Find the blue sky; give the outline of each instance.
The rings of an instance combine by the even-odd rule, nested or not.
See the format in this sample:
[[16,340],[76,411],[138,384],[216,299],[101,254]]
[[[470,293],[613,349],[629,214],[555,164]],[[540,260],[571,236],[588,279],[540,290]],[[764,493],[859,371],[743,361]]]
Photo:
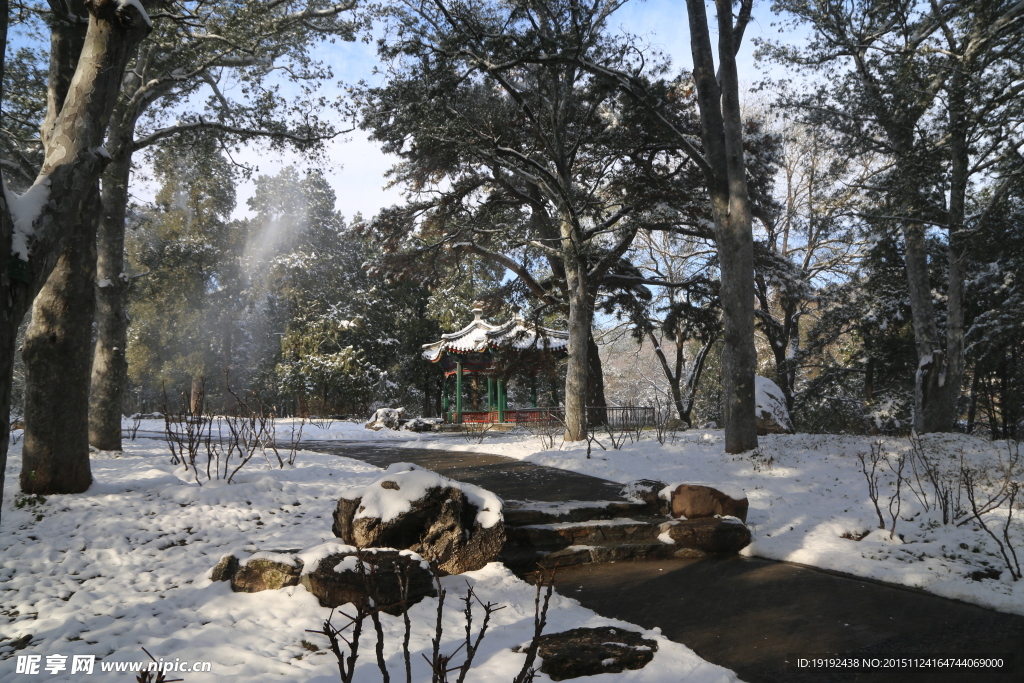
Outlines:
[[[337,194],[339,210],[348,218],[358,212],[369,218],[381,208],[402,201],[399,191],[384,189],[384,174],[394,161],[383,154],[358,131],[342,139],[331,142],[327,175]],[[691,61],[684,0],[632,0],[613,16],[612,26],[646,38],[651,44],[670,56],[674,70],[689,68]],[[363,79],[373,82],[381,77],[372,73],[377,63],[374,45],[362,43],[346,43],[328,46],[327,54],[337,78],[345,82],[353,82]],[[753,60],[753,37],[779,37],[777,30],[770,25],[777,19],[770,11],[770,3],[765,0],[755,0],[753,18],[748,28],[739,57],[741,82],[749,86],[764,76]],[[303,166],[303,160],[291,154],[267,158],[265,151],[255,146],[243,154],[244,159],[257,165],[261,174],[272,174],[288,163]],[[246,199],[253,194],[252,182],[238,187],[238,204],[236,215],[240,217],[248,214]],[[341,92],[336,88],[331,88],[330,93]],[[709,15],[713,18],[713,9],[709,7]]]

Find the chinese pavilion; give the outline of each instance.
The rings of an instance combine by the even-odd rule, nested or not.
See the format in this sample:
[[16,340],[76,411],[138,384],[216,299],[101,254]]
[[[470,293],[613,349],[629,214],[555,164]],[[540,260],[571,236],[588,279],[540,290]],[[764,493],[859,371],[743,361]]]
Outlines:
[[[493,325],[482,318],[482,310],[479,306],[474,309],[474,320],[461,330],[443,335],[439,341],[423,345],[423,357],[428,361],[440,364],[445,376],[443,399],[443,410],[446,422],[462,423],[467,422],[503,423],[516,421],[518,412],[533,412],[508,410],[507,384],[511,374],[518,370],[525,370],[532,376],[531,401],[533,409],[538,407],[536,384],[537,373],[543,370],[553,371],[555,362],[567,356],[568,333],[530,323],[517,313],[512,319],[502,325]],[[482,375],[487,377],[487,411],[463,411],[464,385],[463,379],[466,375]],[[455,377],[455,410],[450,412],[448,377]],[[556,403],[557,387],[552,382],[552,400]]]

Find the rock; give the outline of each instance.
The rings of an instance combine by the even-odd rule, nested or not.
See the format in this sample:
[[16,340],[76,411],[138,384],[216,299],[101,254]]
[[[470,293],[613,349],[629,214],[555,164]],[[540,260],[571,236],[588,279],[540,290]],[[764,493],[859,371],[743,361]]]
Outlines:
[[[408,580],[407,603],[411,606],[426,596],[436,596],[434,576],[426,562],[415,553],[387,548],[367,548],[361,550],[335,543],[330,543],[303,554],[308,560],[299,582],[326,607],[336,607],[349,603],[360,603],[372,599],[373,603],[389,614],[398,615],[402,612],[402,593],[400,580]],[[362,556],[362,569],[359,561]],[[311,555],[316,557],[309,561]]]
[[670,511],[669,501],[661,497],[660,493],[666,486],[665,482],[647,479],[641,479],[626,484],[622,492],[625,497],[645,503],[653,515],[668,515]]
[[347,543],[360,547],[386,547],[408,549],[421,555],[442,571],[453,574],[479,569],[497,558],[505,542],[501,498],[478,487],[457,482],[408,464],[397,464],[388,469],[389,473],[367,486],[348,493],[339,500],[334,516],[333,533]]
[[427,432],[431,430],[442,421],[438,418],[423,418],[417,417],[405,421],[402,428],[405,430],[413,432]]
[[365,428],[376,431],[386,427],[393,430],[397,430],[400,428],[402,419],[405,412],[404,406],[397,408],[380,408],[371,416],[370,420],[366,423]]
[[702,427],[702,429],[709,430],[713,430],[718,429],[717,423],[713,421],[710,421],[705,423]]
[[759,376],[755,376],[756,428],[758,435],[786,433],[794,433],[794,427],[787,409],[785,397],[782,391],[772,380]]
[[557,681],[606,673],[620,673],[627,669],[634,670],[642,668],[652,660],[657,649],[657,641],[643,638],[639,633],[618,628],[598,627],[594,628],[578,628],[560,633],[539,636],[538,654],[542,659],[541,672],[547,674],[553,681]]
[[276,590],[284,587],[298,585],[303,563],[294,555],[271,552],[259,552],[240,562],[237,570],[231,578],[231,587],[234,592],[243,592],[252,593],[267,590]]
[[662,534],[659,538],[666,542],[670,540],[682,550],[698,551],[696,555],[707,554],[711,555],[734,554],[749,544],[751,540],[750,530],[740,521],[727,518],[702,518],[689,520],[679,520],[665,523],[660,526]]
[[209,576],[212,581],[226,581],[231,579],[237,571],[239,567],[239,560],[235,555],[231,554],[224,556],[211,571]]
[[[670,499],[671,516],[692,519],[719,516],[732,516],[746,522],[749,504],[745,495],[737,498],[743,492],[730,486],[729,495],[710,485],[682,483],[673,488],[669,487],[663,489],[661,495]],[[666,491],[671,491],[666,497]]]

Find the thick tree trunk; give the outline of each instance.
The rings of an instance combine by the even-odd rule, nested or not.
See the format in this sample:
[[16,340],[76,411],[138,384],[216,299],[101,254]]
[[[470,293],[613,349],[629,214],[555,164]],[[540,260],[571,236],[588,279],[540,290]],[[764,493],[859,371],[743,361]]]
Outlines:
[[131,164],[130,159],[119,159],[108,167],[103,177],[102,217],[97,236],[97,268],[96,307],[97,337],[94,353],[89,404],[89,443],[100,450],[121,450],[121,419],[124,395],[127,384],[127,368],[126,353],[128,320],[125,308],[125,294],[128,282],[124,274],[124,228],[128,195],[128,184]]
[[[96,0],[88,6],[90,13],[87,29],[83,22],[53,21],[47,115],[41,135],[46,156],[37,183],[46,182],[49,200],[31,223],[30,251],[21,255],[21,280],[11,277],[9,257],[12,245],[13,226],[6,198],[0,198],[0,306],[0,438],[0,492],[7,462],[11,389],[15,335],[36,294],[44,285],[63,251],[86,197],[92,192],[106,160],[99,151],[128,56],[150,29],[135,4]],[[86,38],[77,51],[70,49],[60,51],[68,58],[53,60],[57,47],[70,45],[75,39],[73,34],[84,29]],[[85,3],[70,3],[72,10],[79,10]]]
[[99,214],[99,188],[83,207],[80,224],[73,229],[72,237],[47,282],[33,303],[32,319],[26,334],[23,351],[26,369],[25,432],[20,483],[23,492],[39,494],[74,493],[85,491],[91,484],[88,432],[88,394],[92,357],[90,346],[94,307],[95,257],[95,237]]
[[919,433],[934,432],[937,425],[936,402],[944,360],[933,308],[924,227],[919,223],[906,223],[903,228],[905,251],[905,263],[918,363],[915,379],[914,429]]
[[941,343],[932,298],[924,230],[921,224],[909,223],[904,226],[905,262],[918,362],[915,383],[914,429],[919,433],[944,432],[952,431],[955,425],[957,404],[964,372],[963,321],[963,253],[958,240],[951,237],[949,249],[949,285],[947,295],[947,324],[945,349]]
[[[757,359],[754,338],[754,283],[752,217],[746,182],[736,60],[736,39],[731,0],[716,0],[719,46],[717,72],[711,42],[704,0],[687,0],[695,80],[702,127],[702,138],[707,166],[704,171],[711,200],[721,275],[721,298],[724,326],[722,360],[723,412],[726,452],[740,453],[757,447],[754,383]],[[749,11],[749,3],[745,2],[740,14]]]
[[748,213],[747,220],[731,214],[737,209],[730,207],[730,214],[726,220],[715,220],[723,224],[716,236],[722,274],[721,297],[724,323],[722,356],[723,416],[725,431],[725,450],[730,453],[740,453],[757,447],[754,380],[756,371],[757,357],[754,342],[753,267],[752,235]]
[[607,405],[604,389],[603,371],[599,348],[594,339],[592,329],[588,337],[588,354],[587,358],[588,370],[587,395],[587,406],[591,409],[588,415],[588,420],[598,424],[604,424],[607,419],[607,413],[604,409]]
[[594,304],[594,299],[587,286],[587,278],[585,270],[577,264],[567,265],[569,300],[568,330],[569,336],[568,352],[569,356],[566,372],[565,397],[565,441],[579,441],[586,438],[587,430],[587,413],[586,409],[588,376],[588,355]]

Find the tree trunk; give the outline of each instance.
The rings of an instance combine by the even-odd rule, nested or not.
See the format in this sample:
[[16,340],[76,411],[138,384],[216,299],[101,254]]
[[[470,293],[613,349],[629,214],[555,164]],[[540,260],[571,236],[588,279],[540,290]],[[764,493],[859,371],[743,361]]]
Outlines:
[[587,357],[588,371],[587,394],[587,407],[592,408],[588,415],[588,421],[597,424],[604,424],[607,420],[607,411],[603,410],[607,405],[604,388],[602,361],[600,357],[599,348],[594,339],[592,329],[588,337],[588,353]]
[[[717,73],[703,0],[687,0],[692,52],[703,143],[707,166],[704,170],[711,200],[721,275],[721,298],[724,326],[722,360],[723,412],[726,453],[740,453],[757,447],[754,382],[757,358],[754,340],[754,282],[752,216],[746,182],[736,60],[736,49],[731,0],[716,0],[719,40]],[[741,14],[749,11],[749,3],[745,2]]]
[[682,343],[676,339],[676,355],[675,372],[671,367],[660,343],[654,333],[653,329],[647,328],[647,336],[653,345],[653,349],[669,385],[673,401],[680,419],[689,423],[688,417],[684,417],[685,408],[681,389],[682,373],[684,366]]
[[567,276],[569,296],[568,332],[569,336],[565,391],[565,441],[579,441],[586,438],[587,430],[586,404],[588,392],[588,355],[594,304],[594,298],[587,286],[587,275],[585,269],[580,264],[567,264]]
[[127,384],[127,368],[126,353],[128,320],[125,308],[126,278],[124,274],[124,228],[128,195],[128,184],[131,164],[130,159],[119,159],[110,165],[104,174],[102,195],[103,213],[97,236],[97,272],[96,307],[97,337],[94,354],[89,403],[89,443],[100,450],[121,450],[121,419],[124,395]]
[[687,391],[684,406],[686,412],[681,414],[681,418],[688,424],[692,424],[692,411],[694,406],[696,394],[706,361],[708,355],[714,345],[719,340],[713,339],[703,345],[691,364],[691,370],[687,377],[686,383]]
[[[192,377],[189,400],[189,412],[195,416],[200,416],[204,413],[205,393],[205,378],[202,374]],[[303,417],[309,416],[307,412]]]
[[[94,190],[106,159],[99,151],[128,57],[150,28],[135,4],[98,0],[88,4],[89,22],[53,22],[51,29],[51,68],[49,76],[48,110],[41,137],[46,152],[38,183],[47,182],[49,200],[31,223],[30,252],[21,254],[20,279],[12,277],[11,266],[13,223],[6,197],[0,196],[0,244],[3,256],[0,262],[0,435],[0,493],[6,468],[9,442],[9,421],[15,335],[36,294],[43,287],[64,250],[85,200]],[[84,31],[85,37],[76,50],[70,49],[77,33]],[[85,3],[75,2],[64,5],[72,11],[81,9]],[[5,11],[3,31],[7,28]]]
[[979,388],[979,383],[980,371],[977,364],[974,365],[974,374],[971,387],[970,399],[967,420],[967,427],[966,431],[969,435],[973,433],[975,425],[977,402],[977,395]]
[[45,285],[33,303],[32,320],[26,333],[23,352],[26,369],[25,432],[20,483],[23,492],[38,494],[76,493],[87,490],[92,480],[89,461],[88,410],[89,379],[92,361],[90,346],[95,299],[95,239],[100,210],[99,187],[83,207],[80,225],[73,227],[72,237]]
[[947,299],[947,320],[946,349],[942,348],[932,300],[924,228],[918,222],[904,225],[905,259],[918,362],[915,383],[914,429],[919,433],[944,432],[952,431],[955,424],[957,403],[963,376],[963,285],[962,254],[958,240],[950,239],[949,288]]

